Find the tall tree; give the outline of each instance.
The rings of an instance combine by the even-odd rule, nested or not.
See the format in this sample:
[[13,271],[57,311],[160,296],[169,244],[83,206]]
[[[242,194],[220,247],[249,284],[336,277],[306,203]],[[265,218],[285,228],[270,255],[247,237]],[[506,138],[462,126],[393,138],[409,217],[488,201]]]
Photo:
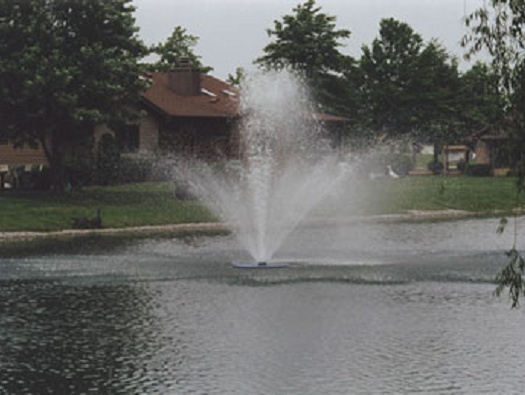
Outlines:
[[491,66],[479,61],[461,75],[460,93],[459,97],[462,104],[461,112],[462,122],[467,130],[475,132],[497,124],[501,122],[504,108],[504,101],[499,90],[499,78],[497,74]]
[[[463,38],[462,43],[467,49],[466,57],[469,58],[482,50],[486,50],[491,57],[491,64],[498,79],[498,86],[501,96],[505,101],[504,109],[507,117],[513,120],[509,131],[514,137],[523,143],[525,143],[525,3],[521,1],[509,0],[490,0],[488,4],[476,10],[466,18],[466,24],[470,30]],[[525,158],[525,145],[521,144],[523,148],[521,155]]]
[[378,135],[398,138],[408,136],[437,144],[446,139],[453,139],[456,131],[454,124],[456,118],[457,104],[454,98],[458,87],[458,77],[457,64],[434,39],[425,45],[421,36],[415,32],[409,25],[391,18],[387,18],[380,21],[379,37],[373,40],[371,46],[363,46],[360,66],[363,77],[361,89],[363,108],[361,116],[369,129]]
[[274,20],[274,29],[267,29],[267,34],[274,40],[264,48],[264,55],[256,59],[255,63],[265,68],[290,68],[302,74],[310,85],[316,99],[329,108],[334,105],[328,86],[338,86],[334,83],[352,62],[352,58],[341,53],[339,49],[343,46],[340,40],[350,38],[350,30],[336,28],[336,17],[321,12],[321,8],[316,5],[315,0],[308,0],[293,9],[294,15],[285,15],[280,21]]
[[459,95],[461,85],[459,75],[457,61],[449,56],[445,49],[435,41],[431,40],[422,51],[418,59],[417,76],[414,87],[415,93],[414,113],[418,114],[418,125],[415,135],[420,140],[432,143],[434,147],[434,163],[437,163],[439,154],[443,145],[456,143],[465,137],[465,131],[461,122],[461,103]]
[[138,38],[133,16],[133,8],[128,0],[0,0],[0,125],[0,133],[18,146],[39,144],[43,147],[50,164],[56,188],[63,186],[63,163],[67,150],[68,143],[80,137],[83,131],[99,123],[128,120],[134,116],[132,109],[145,85],[140,78],[141,70],[138,62],[146,53],[146,48]]
[[[467,57],[471,56],[484,49],[488,52],[492,59],[492,67],[496,70],[496,74],[499,78],[498,84],[501,94],[505,101],[505,115],[510,121],[508,131],[513,138],[512,145],[517,148],[520,159],[515,169],[518,174],[516,202],[525,191],[525,2],[513,0],[490,0],[466,18],[466,23],[470,30],[463,39],[463,44],[467,49]],[[523,279],[525,272],[525,258],[517,249],[518,228],[516,224],[514,228],[514,242],[512,248],[506,253],[509,258],[509,263],[497,276],[497,294],[508,288],[513,307],[518,305],[520,297],[525,297],[525,283]],[[502,232],[507,221],[504,217],[498,231]]]
[[194,49],[198,42],[199,37],[189,34],[186,29],[180,26],[176,26],[171,35],[164,43],[159,43],[151,47],[151,52],[156,54],[159,56],[159,60],[152,64],[148,65],[148,69],[155,71],[169,71],[176,65],[180,59],[184,58],[188,59],[192,65],[199,68],[204,72],[208,72],[214,69],[208,66],[204,66],[201,62],[201,56],[195,54]]
[[414,87],[414,77],[417,73],[418,61],[423,45],[423,41],[420,35],[414,32],[412,28],[405,23],[389,18],[380,21],[379,37],[373,40],[371,46],[363,46],[360,64],[364,77],[362,90],[364,102],[367,107],[367,116],[372,128],[381,134],[398,135],[406,134],[416,127],[416,114],[411,111],[414,101],[409,89]]
[[525,3],[521,1],[509,0],[490,0],[481,7],[468,16],[465,21],[469,31],[462,39],[463,46],[467,49],[466,57],[469,58],[485,49],[492,58],[492,64],[500,80],[500,88],[507,93],[507,100],[511,99],[512,92],[519,86],[522,77],[520,66],[524,61],[525,35]]

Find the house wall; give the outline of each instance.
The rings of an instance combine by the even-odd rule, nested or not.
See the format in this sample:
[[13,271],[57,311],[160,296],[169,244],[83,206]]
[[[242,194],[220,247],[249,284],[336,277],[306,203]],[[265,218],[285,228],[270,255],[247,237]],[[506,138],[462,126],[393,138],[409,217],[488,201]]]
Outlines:
[[468,148],[467,146],[447,146],[447,145],[443,147],[443,150],[444,174],[453,174],[461,171],[458,167],[460,162],[467,162]]
[[48,161],[46,156],[42,147],[32,148],[27,146],[16,148],[11,144],[7,142],[0,142],[0,190],[2,190],[8,185],[12,186],[14,181],[18,186],[19,179],[13,180],[13,174],[16,174],[19,168],[22,167],[24,171],[28,171],[39,170],[44,166],[48,165]]
[[97,146],[101,137],[105,134],[109,134],[113,135],[115,134],[113,130],[106,124],[100,124],[94,127],[94,137],[95,147]]
[[235,158],[242,158],[242,147],[243,143],[242,140],[241,127],[241,123],[239,119],[233,119],[228,122],[229,137],[230,157]]
[[225,118],[189,118],[178,118],[161,125],[159,136],[159,146],[166,151],[196,156],[202,159],[212,159],[223,157],[234,157],[238,156],[238,149],[235,145],[239,143],[235,131],[235,123]]
[[475,149],[474,148],[475,155],[475,159],[476,163],[485,164],[489,164],[490,162],[490,151],[488,145],[485,141],[480,140],[476,142]]
[[142,120],[139,127],[140,132],[139,139],[139,152],[147,153],[153,152],[158,148],[159,142],[159,123],[153,116],[149,115]]
[[48,161],[41,146],[37,148],[31,148],[27,146],[16,148],[11,143],[0,143],[0,167],[10,166],[41,165],[47,165]]
[[[138,153],[145,154],[154,152],[159,147],[159,121],[154,117],[150,115],[142,118],[139,124],[139,146]],[[115,131],[110,128],[107,124],[99,124],[94,129],[94,135],[95,147],[97,146],[100,139],[104,134],[110,134],[115,136]]]

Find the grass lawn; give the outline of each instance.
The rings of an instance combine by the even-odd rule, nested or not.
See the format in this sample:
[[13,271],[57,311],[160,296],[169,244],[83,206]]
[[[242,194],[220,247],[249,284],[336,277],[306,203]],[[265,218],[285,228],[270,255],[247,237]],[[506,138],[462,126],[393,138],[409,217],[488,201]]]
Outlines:
[[[153,183],[133,184],[105,187],[90,187],[77,191],[60,194],[45,192],[27,192],[5,191],[0,193],[0,231],[52,231],[72,228],[72,217],[94,217],[97,207],[101,209],[104,228],[214,221],[214,217],[198,203],[193,201],[178,201],[174,195],[173,184],[167,183]],[[457,209],[489,214],[495,210],[509,211],[516,206],[515,178],[484,178],[457,176],[429,176],[377,180],[356,184],[360,189],[352,201],[352,215],[390,214],[402,213],[408,210],[432,210]],[[525,206],[523,198],[519,205]]]
[[525,201],[522,196],[520,201],[516,202],[516,179],[508,177],[477,177],[455,176],[417,176],[398,179],[390,179],[376,180],[365,185],[362,197],[357,196],[356,205],[361,212],[368,214],[390,214],[401,213],[411,210],[444,210],[448,209],[463,210],[489,215],[495,211],[511,212],[514,207],[524,207]]
[[143,183],[104,187],[89,187],[81,190],[58,194],[46,192],[27,192],[5,191],[0,194],[0,231],[52,231],[72,228],[74,217],[95,217],[97,208],[101,209],[103,228],[120,227],[214,221],[214,217],[199,203],[192,201],[179,201],[174,196],[173,183]]

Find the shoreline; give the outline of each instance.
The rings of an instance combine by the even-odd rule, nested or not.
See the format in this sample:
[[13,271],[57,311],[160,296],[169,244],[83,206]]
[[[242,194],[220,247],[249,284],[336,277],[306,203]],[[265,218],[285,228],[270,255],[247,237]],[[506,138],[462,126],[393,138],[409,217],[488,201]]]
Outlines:
[[[226,223],[218,222],[207,222],[203,223],[191,223],[160,225],[150,225],[131,227],[91,229],[66,229],[58,231],[28,231],[0,232],[0,244],[12,242],[30,241],[38,239],[57,239],[87,236],[144,235],[150,235],[176,233],[204,233],[229,232],[230,228]],[[514,213],[502,212],[481,213],[462,210],[445,209],[447,210],[410,210],[405,213],[397,214],[383,214],[349,218],[344,220],[328,219],[314,219],[309,221],[310,224],[336,224],[368,222],[424,221],[429,220],[454,220],[470,218],[486,218],[509,215]],[[523,215],[523,210],[518,210],[517,215]]]
[[227,225],[217,222],[215,223],[192,223],[161,225],[149,225],[132,227],[114,228],[86,229],[66,229],[58,231],[27,231],[5,232],[0,232],[0,244],[7,242],[29,241],[38,239],[55,238],[69,238],[86,236],[103,235],[113,236],[116,235],[132,235],[168,233],[185,233],[208,232],[222,232],[228,230]]

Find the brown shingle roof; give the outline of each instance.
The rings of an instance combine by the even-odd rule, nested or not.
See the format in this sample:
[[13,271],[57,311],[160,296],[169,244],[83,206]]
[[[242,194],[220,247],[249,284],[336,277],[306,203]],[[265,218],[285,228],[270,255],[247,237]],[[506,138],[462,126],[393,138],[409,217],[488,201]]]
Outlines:
[[[167,115],[179,117],[222,117],[229,118],[238,116],[238,94],[237,90],[227,83],[207,75],[201,75],[201,88],[217,96],[214,97],[203,93],[197,95],[186,96],[177,93],[169,87],[168,73],[157,72],[151,75],[152,83],[150,87],[143,95],[144,99],[158,109]],[[236,96],[232,96],[223,92],[224,90],[236,93]]]
[[318,120],[325,122],[340,122],[342,123],[349,122],[349,118],[334,115],[325,113],[317,113],[315,114]]
[[[198,95],[190,95],[190,96],[179,94],[169,87],[169,75],[165,72],[157,72],[151,74],[152,83],[149,89],[143,94],[143,98],[155,108],[161,111],[168,116],[181,117],[214,117],[231,118],[239,116],[239,90],[227,83],[208,75],[200,74],[202,91],[211,92],[215,97],[202,92]],[[316,113],[316,117],[321,121],[328,122],[349,122],[348,118],[322,113]],[[234,95],[224,93],[224,91],[236,94]]]

